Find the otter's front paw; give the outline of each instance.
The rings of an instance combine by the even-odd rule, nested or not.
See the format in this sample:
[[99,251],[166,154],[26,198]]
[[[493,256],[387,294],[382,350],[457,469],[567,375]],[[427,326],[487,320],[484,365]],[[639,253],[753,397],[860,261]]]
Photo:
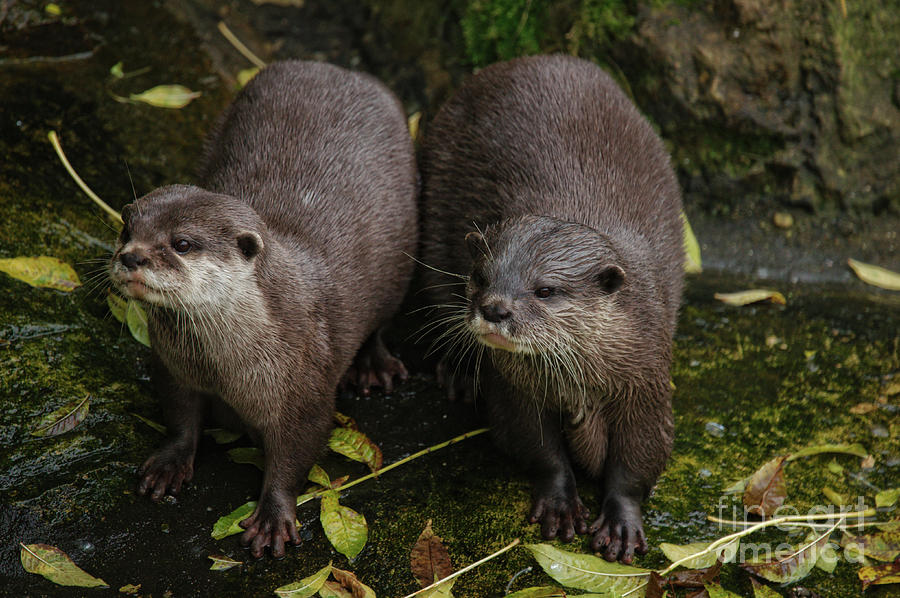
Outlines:
[[259,558],[263,555],[265,547],[270,546],[273,557],[280,558],[285,555],[285,542],[296,545],[300,544],[300,539],[295,521],[296,515],[295,501],[289,498],[280,500],[269,497],[263,496],[253,514],[238,524],[246,530],[240,538],[240,544],[245,547],[249,547],[251,553],[254,558]]
[[640,506],[632,500],[610,497],[604,503],[600,517],[591,525],[589,530],[593,535],[591,542],[591,547],[594,552],[602,552],[602,556],[609,561],[619,560],[624,563],[629,564],[633,561],[634,554],[643,555],[647,553],[648,549],[642,525]]
[[439,361],[436,370],[436,376],[439,387],[445,390],[448,401],[453,402],[460,400],[464,403],[473,403],[475,395],[475,384],[474,380],[465,370],[465,366],[460,365],[456,365],[446,356]]
[[576,533],[581,534],[587,533],[587,520],[590,516],[589,512],[576,494],[569,496],[562,496],[556,493],[549,493],[536,496],[528,519],[532,524],[540,522],[543,539],[559,538],[563,543],[572,541]]
[[194,451],[176,445],[172,445],[161,449],[149,457],[138,470],[139,481],[137,490],[140,495],[150,495],[151,500],[159,501],[167,492],[173,496],[179,493],[183,484],[190,481],[193,477],[193,467]]
[[363,347],[355,358],[354,362],[345,374],[340,385],[343,390],[353,385],[361,395],[368,396],[372,387],[381,387],[386,395],[393,392],[395,378],[402,382],[408,380],[408,373],[402,361],[392,355],[383,344],[379,343],[372,348]]

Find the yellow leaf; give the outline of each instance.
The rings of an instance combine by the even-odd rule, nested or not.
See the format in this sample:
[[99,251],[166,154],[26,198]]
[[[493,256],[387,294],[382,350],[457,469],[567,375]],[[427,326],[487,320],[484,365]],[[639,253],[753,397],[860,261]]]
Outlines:
[[45,12],[52,16],[60,16],[62,13],[61,7],[57,4],[53,3],[50,3],[45,6]]
[[690,273],[698,273],[702,272],[702,264],[700,247],[689,222],[683,210],[681,216],[683,223],[683,228],[685,256],[685,272]]
[[250,80],[254,78],[259,71],[259,67],[249,67],[251,68],[244,69],[238,72],[237,79],[239,87],[243,88],[248,84]]
[[714,298],[730,305],[741,306],[768,300],[775,304],[786,305],[786,301],[783,295],[776,291],[761,289],[753,289],[731,293],[715,293]]
[[195,92],[181,85],[158,85],[139,94],[132,94],[128,97],[134,101],[140,101],[156,107],[176,109],[182,108],[201,95],[201,92]]
[[419,131],[419,125],[421,118],[421,112],[417,111],[408,117],[408,126],[411,138],[415,141],[417,140]]
[[0,259],[0,271],[4,272],[16,279],[35,287],[51,288],[68,292],[82,285],[76,272],[67,264],[57,258],[46,256],[20,257],[4,259]]
[[868,284],[889,290],[900,291],[900,273],[894,272],[881,267],[861,262],[851,258],[846,261],[850,267],[859,278],[864,282]]

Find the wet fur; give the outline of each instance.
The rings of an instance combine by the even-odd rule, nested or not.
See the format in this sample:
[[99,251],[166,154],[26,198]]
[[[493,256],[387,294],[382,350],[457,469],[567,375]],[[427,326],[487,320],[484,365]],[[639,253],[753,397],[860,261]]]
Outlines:
[[[457,282],[430,268],[423,273],[432,304],[438,305],[436,321],[448,322],[441,343],[451,346],[449,372],[469,369],[487,402],[496,441],[531,471],[536,496],[530,519],[541,522],[544,536],[570,539],[575,532],[587,532],[586,513],[575,488],[570,456],[601,484],[601,513],[592,526],[592,547],[611,559],[631,560],[634,551],[646,551],[639,510],[672,450],[673,428],[669,371],[673,336],[682,288],[683,257],[680,191],[666,151],[651,127],[607,74],[591,63],[562,55],[519,59],[489,67],[470,79],[437,115],[425,138],[422,163],[424,189],[422,262],[438,270],[472,276]],[[500,301],[512,309],[513,316],[491,327],[517,342],[515,352],[473,344],[477,328],[486,325],[478,307]],[[541,285],[565,290],[545,301],[536,298],[532,291]],[[465,236],[479,230],[471,256]]]
[[[211,406],[236,416],[264,446],[266,462],[262,493],[256,512],[242,524],[248,528],[242,539],[258,557],[268,544],[276,555],[284,554],[284,541],[299,542],[294,525],[294,501],[307,472],[323,448],[331,426],[336,386],[365,342],[382,351],[378,330],[395,312],[408,286],[416,243],[416,170],[404,113],[394,95],[372,77],[324,64],[294,61],[274,64],[260,72],[225,111],[207,140],[198,187],[176,185],[155,190],[123,212],[127,226],[110,267],[114,282],[128,276],[119,259],[123,251],[140,251],[150,263],[139,271],[147,283],[160,290],[150,295],[149,330],[157,367],[157,381],[169,430],[167,443],[142,466],[140,490],[158,499],[165,492],[176,492],[193,474],[193,458],[204,414]],[[197,248],[181,256],[171,248],[175,238],[188,238]]]

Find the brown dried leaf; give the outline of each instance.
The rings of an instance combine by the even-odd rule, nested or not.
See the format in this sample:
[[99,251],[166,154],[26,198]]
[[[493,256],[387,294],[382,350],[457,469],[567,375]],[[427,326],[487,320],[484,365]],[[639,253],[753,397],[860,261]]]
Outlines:
[[47,437],[59,435],[71,430],[84,420],[88,413],[90,394],[83,399],[74,401],[57,409],[51,413],[43,417],[31,432],[31,435],[41,437]]
[[770,560],[752,560],[740,565],[746,570],[758,576],[773,582],[785,584],[794,582],[806,577],[815,566],[828,542],[828,535],[824,535],[817,541],[793,548],[785,554]]
[[440,537],[434,534],[432,530],[432,522],[429,518],[423,531],[420,535],[410,554],[410,566],[414,576],[421,587],[426,587],[437,581],[446,577],[454,572],[449,554]]
[[881,561],[890,562],[900,558],[900,530],[893,530],[859,536],[855,536],[845,535],[842,539],[840,544],[842,548],[859,551],[871,558]]
[[349,590],[349,595],[353,598],[376,598],[376,594],[372,588],[363,583],[356,577],[354,573],[333,567],[331,573],[340,585],[342,589]]
[[783,504],[786,497],[786,484],[783,471],[783,465],[787,456],[779,456],[769,461],[751,476],[744,493],[743,500],[748,512],[766,517],[770,516]]

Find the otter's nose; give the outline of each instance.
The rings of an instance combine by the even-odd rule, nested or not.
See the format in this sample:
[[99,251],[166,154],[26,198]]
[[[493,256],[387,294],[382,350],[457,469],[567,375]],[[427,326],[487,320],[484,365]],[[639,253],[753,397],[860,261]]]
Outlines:
[[129,270],[133,270],[138,267],[146,265],[148,261],[148,258],[142,254],[132,252],[120,253],[120,262]]
[[502,303],[492,303],[490,304],[485,304],[480,306],[480,310],[485,320],[494,323],[498,323],[509,318],[513,313]]

